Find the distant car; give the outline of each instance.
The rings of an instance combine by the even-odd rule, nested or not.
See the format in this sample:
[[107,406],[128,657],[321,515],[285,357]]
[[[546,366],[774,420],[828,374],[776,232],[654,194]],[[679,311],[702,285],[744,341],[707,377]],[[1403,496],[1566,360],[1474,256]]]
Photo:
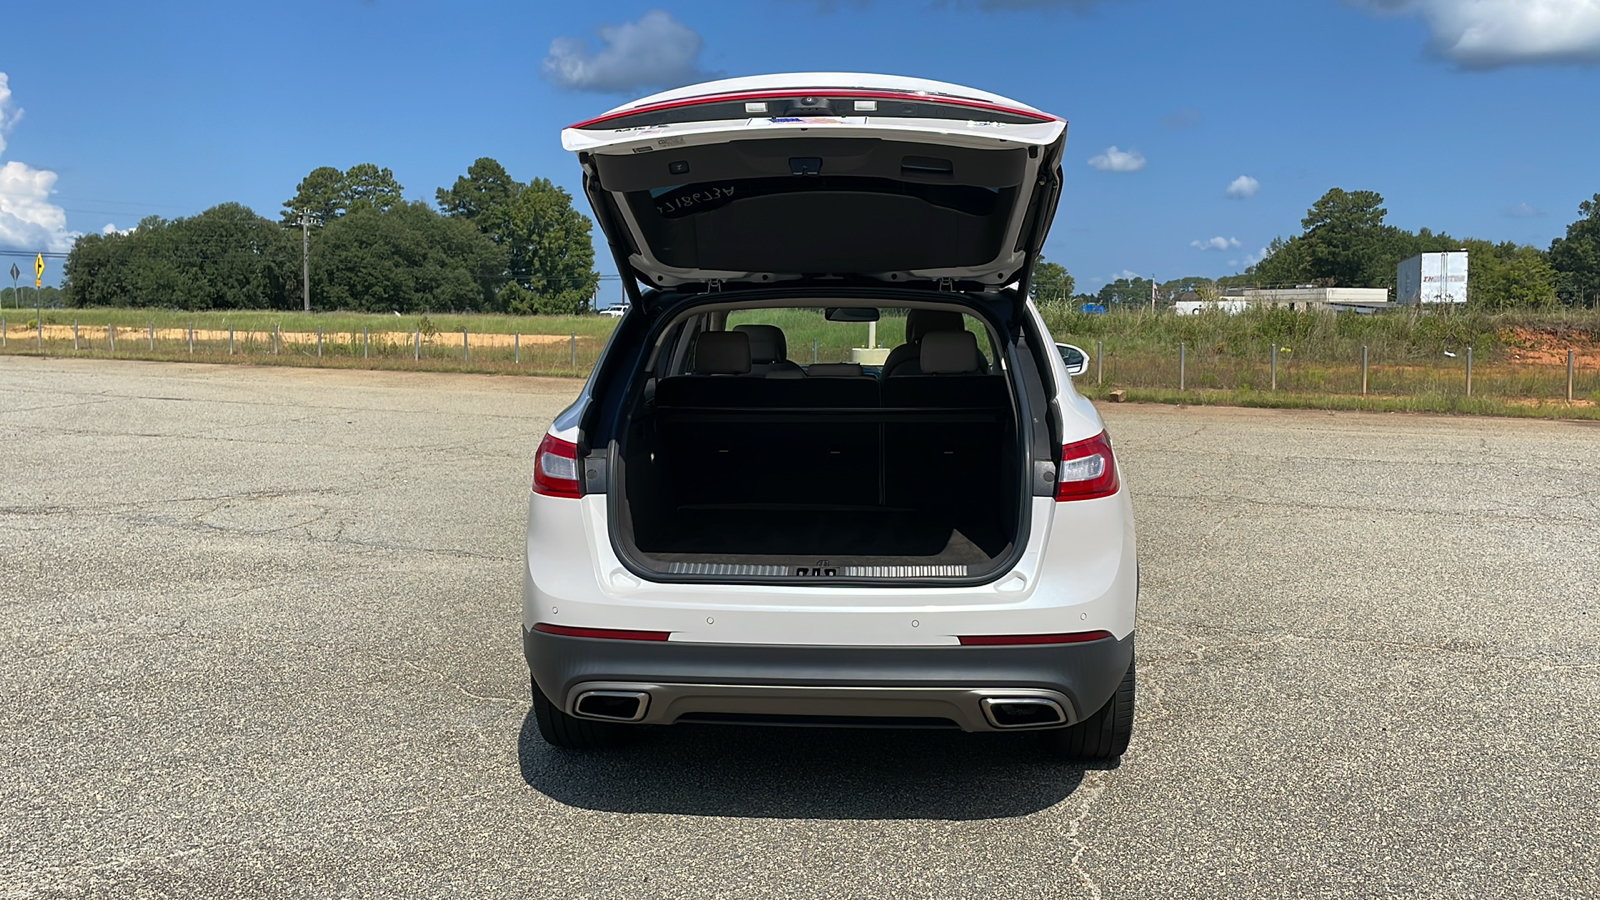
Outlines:
[[600,311],[602,315],[619,318],[625,314],[630,307],[625,304],[608,307]]
[[[563,132],[636,308],[619,322],[579,399],[555,419],[536,451],[527,523],[523,637],[537,728],[551,745],[593,749],[651,724],[702,723],[954,728],[969,731],[1034,731],[1067,758],[1116,758],[1127,748],[1134,717],[1134,639],[1138,573],[1132,504],[1102,418],[1070,380],[1089,365],[1081,348],[1057,346],[1026,290],[1061,190],[1065,121],[1012,100],[954,85],[886,75],[772,75],[687,87],[631,103]],[[817,347],[854,348],[878,321],[903,323],[905,338],[881,363],[819,357]],[[803,324],[816,335],[791,357],[788,333]]]

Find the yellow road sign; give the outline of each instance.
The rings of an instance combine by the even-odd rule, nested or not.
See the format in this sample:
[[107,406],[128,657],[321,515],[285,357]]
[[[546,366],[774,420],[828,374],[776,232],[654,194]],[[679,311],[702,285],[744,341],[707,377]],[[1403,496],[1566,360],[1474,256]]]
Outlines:
[[41,252],[37,255],[35,264],[36,274],[36,288],[42,287],[42,276],[45,266],[44,260]]

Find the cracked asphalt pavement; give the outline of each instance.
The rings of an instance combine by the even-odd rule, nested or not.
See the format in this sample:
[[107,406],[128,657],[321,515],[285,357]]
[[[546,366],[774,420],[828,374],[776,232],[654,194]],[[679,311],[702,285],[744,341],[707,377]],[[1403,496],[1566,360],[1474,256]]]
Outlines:
[[520,540],[537,436],[579,388],[574,380],[205,366],[0,357],[0,898],[109,897],[1462,897],[1600,897],[1600,429],[1590,423],[1133,406],[1104,408],[1139,514],[1143,579],[1137,733],[1120,767],[1087,769],[1051,763],[1028,736],[697,728],[662,729],[625,751],[594,756],[551,751],[531,727],[518,633]]

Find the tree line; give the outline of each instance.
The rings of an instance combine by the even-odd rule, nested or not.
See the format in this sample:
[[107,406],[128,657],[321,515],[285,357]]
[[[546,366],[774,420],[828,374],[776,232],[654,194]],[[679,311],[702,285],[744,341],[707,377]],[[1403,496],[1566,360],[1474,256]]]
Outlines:
[[185,309],[300,309],[303,301],[302,244],[309,232],[309,279],[312,308],[405,313],[428,311],[573,314],[588,312],[598,287],[589,220],[574,209],[569,193],[544,178],[519,183],[493,158],[479,158],[452,186],[436,190],[437,210],[422,202],[407,201],[392,171],[366,162],[346,170],[321,166],[306,175],[275,222],[238,203],[224,203],[187,218],[146,217],[131,232],[85,235],[74,243],[64,267],[63,299],[70,306],[158,306]]
[[1272,241],[1265,258],[1241,274],[1219,278],[1187,277],[1155,283],[1143,277],[1125,277],[1106,284],[1096,293],[1072,294],[1072,277],[1054,263],[1041,263],[1036,272],[1034,297],[1051,303],[1070,295],[1071,304],[1149,305],[1153,293],[1167,304],[1181,292],[1194,291],[1204,298],[1215,298],[1228,288],[1306,285],[1395,289],[1398,263],[1422,253],[1467,249],[1469,253],[1468,304],[1486,310],[1600,305],[1600,193],[1579,205],[1580,217],[1546,250],[1527,245],[1456,237],[1424,228],[1415,233],[1387,224],[1383,196],[1373,191],[1347,191],[1337,188],[1328,191],[1306,212],[1300,234]]
[[1303,284],[1394,289],[1399,262],[1421,253],[1466,249],[1469,254],[1468,304],[1482,309],[1545,308],[1561,305],[1587,306],[1600,301],[1600,194],[1580,204],[1580,218],[1569,225],[1564,236],[1554,240],[1548,250],[1528,245],[1470,238],[1462,239],[1424,228],[1415,233],[1387,224],[1383,196],[1373,191],[1346,191],[1335,187],[1316,202],[1302,221],[1302,233],[1285,240],[1276,238],[1268,249],[1269,255],[1245,274],[1256,283],[1270,285]]

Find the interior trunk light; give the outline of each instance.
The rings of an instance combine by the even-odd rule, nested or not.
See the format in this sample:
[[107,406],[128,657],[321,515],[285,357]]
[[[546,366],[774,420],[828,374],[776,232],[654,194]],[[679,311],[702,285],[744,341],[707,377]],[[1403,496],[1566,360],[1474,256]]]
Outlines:
[[533,489],[535,493],[551,497],[577,498],[583,496],[578,477],[577,446],[547,433],[538,448],[534,470]]
[[1056,500],[1061,501],[1095,499],[1114,495],[1120,486],[1114,455],[1104,432],[1092,438],[1067,445],[1063,448]]

